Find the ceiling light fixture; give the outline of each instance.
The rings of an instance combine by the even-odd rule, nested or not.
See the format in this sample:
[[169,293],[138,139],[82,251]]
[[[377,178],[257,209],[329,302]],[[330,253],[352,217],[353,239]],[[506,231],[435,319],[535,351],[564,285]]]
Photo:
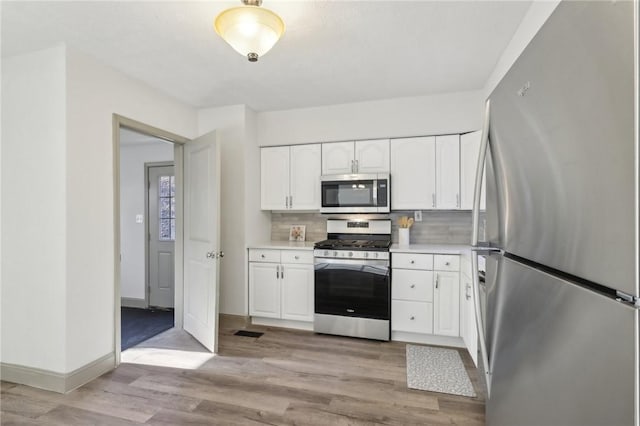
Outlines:
[[215,20],[214,25],[216,32],[234,49],[239,53],[246,56],[250,62],[255,62],[272,48],[282,35],[285,29],[284,23],[278,15],[267,9],[261,8],[262,0],[242,0],[243,6],[228,9],[219,14]]

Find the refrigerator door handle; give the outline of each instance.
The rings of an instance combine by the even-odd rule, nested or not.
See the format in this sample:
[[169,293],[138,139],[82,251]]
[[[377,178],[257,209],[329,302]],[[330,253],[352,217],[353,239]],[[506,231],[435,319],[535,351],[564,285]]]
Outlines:
[[479,217],[482,186],[482,178],[485,165],[488,142],[490,115],[490,99],[487,99],[485,106],[485,110],[479,151],[476,172],[472,213],[472,240],[471,244],[474,248],[478,246]]
[[484,371],[487,388],[487,398],[490,398],[491,388],[491,374],[488,356],[487,346],[481,312],[480,297],[480,289],[478,259],[478,252],[472,250],[471,254],[473,293],[475,318],[483,365],[484,365]]

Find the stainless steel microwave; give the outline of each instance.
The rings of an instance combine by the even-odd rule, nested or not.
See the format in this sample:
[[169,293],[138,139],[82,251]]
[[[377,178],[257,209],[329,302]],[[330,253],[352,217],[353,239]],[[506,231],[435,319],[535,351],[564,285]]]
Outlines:
[[390,213],[390,174],[349,174],[347,175],[326,175],[321,177],[321,213]]

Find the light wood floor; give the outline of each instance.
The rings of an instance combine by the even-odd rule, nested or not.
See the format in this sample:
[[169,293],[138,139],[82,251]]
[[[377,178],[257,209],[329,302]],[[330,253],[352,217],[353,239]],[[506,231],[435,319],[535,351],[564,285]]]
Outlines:
[[124,353],[122,358],[137,363],[123,363],[115,370],[68,394],[63,395],[5,382],[1,382],[1,425],[124,425],[139,424],[162,425],[253,424],[310,424],[314,425],[409,424],[434,425],[441,424],[484,425],[484,393],[478,384],[478,376],[467,353],[460,352],[479,397],[471,398],[406,389],[405,344],[397,342],[379,342],[314,334],[310,332],[251,326],[250,329],[266,332],[261,338],[233,336],[234,328],[223,327],[220,332],[219,354],[213,357],[188,335],[180,330],[170,330]]

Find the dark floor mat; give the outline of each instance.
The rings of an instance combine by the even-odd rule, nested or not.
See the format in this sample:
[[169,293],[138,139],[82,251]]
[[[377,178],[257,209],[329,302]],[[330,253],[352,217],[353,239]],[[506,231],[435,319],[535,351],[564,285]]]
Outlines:
[[260,337],[265,333],[252,331],[245,330],[241,330],[237,331],[234,335],[247,337],[251,337],[258,338]]
[[121,307],[121,350],[123,351],[144,341],[174,326],[174,313],[172,309],[142,309]]

